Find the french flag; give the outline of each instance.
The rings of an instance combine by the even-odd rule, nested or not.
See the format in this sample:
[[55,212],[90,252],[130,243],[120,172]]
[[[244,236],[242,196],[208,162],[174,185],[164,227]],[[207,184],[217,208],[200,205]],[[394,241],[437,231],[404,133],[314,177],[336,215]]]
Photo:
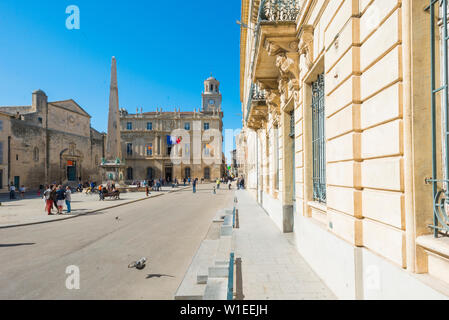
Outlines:
[[181,137],[169,136],[167,136],[167,145],[175,145],[180,144],[182,140]]

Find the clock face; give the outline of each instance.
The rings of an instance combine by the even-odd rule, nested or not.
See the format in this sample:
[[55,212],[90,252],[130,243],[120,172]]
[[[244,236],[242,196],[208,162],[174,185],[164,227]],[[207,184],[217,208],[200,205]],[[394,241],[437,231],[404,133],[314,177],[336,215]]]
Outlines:
[[215,103],[215,100],[209,100],[209,104],[212,105],[216,104]]

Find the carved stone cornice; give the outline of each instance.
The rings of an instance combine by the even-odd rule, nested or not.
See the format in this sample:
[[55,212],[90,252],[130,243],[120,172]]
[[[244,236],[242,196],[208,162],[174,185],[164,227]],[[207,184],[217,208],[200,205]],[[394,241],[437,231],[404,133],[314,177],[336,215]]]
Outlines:
[[298,47],[300,56],[304,58],[305,60],[305,64],[310,71],[311,66],[312,68],[313,62],[313,54],[314,56],[313,43],[314,39],[313,34],[314,30],[313,26],[309,25],[303,25],[302,30]]

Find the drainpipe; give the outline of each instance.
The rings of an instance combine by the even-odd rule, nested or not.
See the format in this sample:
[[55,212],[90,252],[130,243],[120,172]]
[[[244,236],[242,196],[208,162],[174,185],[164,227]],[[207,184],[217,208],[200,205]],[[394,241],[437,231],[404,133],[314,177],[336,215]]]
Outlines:
[[403,0],[402,5],[403,18],[402,21],[403,39],[402,43],[403,51],[403,73],[404,105],[404,143],[405,179],[404,183],[405,191],[405,207],[406,229],[406,258],[407,270],[414,273],[416,269],[416,232],[415,219],[414,196],[414,173],[413,166],[414,162],[413,151],[413,126],[412,85],[411,81],[412,77],[411,42],[411,16],[412,12],[411,4],[412,0]]

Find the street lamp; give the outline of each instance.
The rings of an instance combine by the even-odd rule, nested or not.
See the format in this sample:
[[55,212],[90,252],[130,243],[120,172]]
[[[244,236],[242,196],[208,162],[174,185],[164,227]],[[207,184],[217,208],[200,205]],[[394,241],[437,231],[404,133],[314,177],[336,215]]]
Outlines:
[[246,29],[254,30],[247,25],[239,20],[238,20],[235,22],[243,28],[247,28]]

